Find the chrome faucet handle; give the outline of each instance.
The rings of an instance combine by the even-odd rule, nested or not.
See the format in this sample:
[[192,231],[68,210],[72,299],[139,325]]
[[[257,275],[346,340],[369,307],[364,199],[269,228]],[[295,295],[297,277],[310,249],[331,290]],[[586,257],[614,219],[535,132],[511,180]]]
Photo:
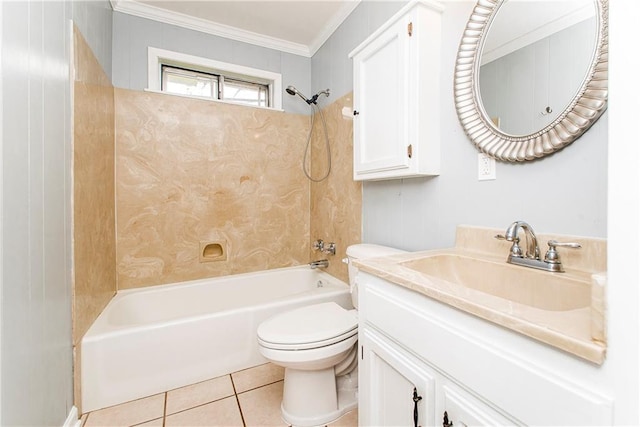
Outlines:
[[325,244],[323,249],[321,249],[323,253],[325,253],[329,255],[335,255],[336,253],[336,245],[334,242],[330,242],[332,243]]
[[317,240],[313,242],[312,247],[314,251],[324,251],[324,241],[321,239],[317,239]]
[[558,247],[564,247],[568,248],[579,249],[582,247],[581,244],[577,243],[570,242],[566,243],[562,242],[559,242],[555,240],[549,240],[547,243],[549,247],[545,255],[545,262],[552,264],[560,264],[560,258],[558,253],[556,249]]
[[499,240],[504,240],[512,242],[512,245],[510,249],[510,255],[514,257],[522,257],[523,253],[521,248],[519,244],[520,239],[517,235],[513,239],[509,240],[505,237],[505,235],[498,234],[493,237]]

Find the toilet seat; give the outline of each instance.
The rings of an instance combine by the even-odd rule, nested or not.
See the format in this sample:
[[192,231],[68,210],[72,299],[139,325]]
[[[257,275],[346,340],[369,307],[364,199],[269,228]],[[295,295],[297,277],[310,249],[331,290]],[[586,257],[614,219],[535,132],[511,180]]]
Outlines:
[[260,345],[267,348],[278,350],[302,350],[318,348],[334,344],[350,338],[357,334],[357,312],[353,310],[346,310],[334,302],[327,302],[299,308],[276,316],[262,323],[259,327],[257,333]]

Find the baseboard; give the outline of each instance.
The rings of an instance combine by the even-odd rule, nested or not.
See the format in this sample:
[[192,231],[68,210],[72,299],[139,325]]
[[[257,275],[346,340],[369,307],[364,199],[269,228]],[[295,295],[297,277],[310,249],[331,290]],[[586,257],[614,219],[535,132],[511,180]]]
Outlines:
[[81,427],[81,420],[79,419],[77,407],[73,406],[72,407],[67,418],[64,423],[62,427]]

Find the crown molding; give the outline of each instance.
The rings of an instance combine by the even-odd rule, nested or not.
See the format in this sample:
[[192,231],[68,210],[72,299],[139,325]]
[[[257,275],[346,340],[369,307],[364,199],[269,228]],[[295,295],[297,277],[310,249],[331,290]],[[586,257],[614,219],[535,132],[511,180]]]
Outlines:
[[311,58],[317,51],[321,47],[346,19],[356,8],[360,4],[361,0],[353,0],[345,2],[340,10],[326,26],[322,32],[314,39],[308,47],[310,54]]
[[[110,0],[113,10],[119,12],[128,14],[214,35],[259,46],[310,58],[313,54],[309,46],[233,27],[176,12],[169,11],[143,3],[129,0]],[[326,40],[341,22],[334,20],[332,29],[321,43]],[[346,18],[347,14],[342,19]]]

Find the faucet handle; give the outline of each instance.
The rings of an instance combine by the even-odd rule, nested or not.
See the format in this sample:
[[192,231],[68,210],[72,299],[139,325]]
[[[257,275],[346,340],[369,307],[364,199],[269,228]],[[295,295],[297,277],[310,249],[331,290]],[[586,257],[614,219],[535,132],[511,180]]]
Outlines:
[[499,240],[504,240],[511,241],[512,243],[512,247],[511,245],[510,252],[511,256],[517,257],[521,258],[523,255],[522,249],[519,245],[520,238],[517,236],[512,239],[513,240],[508,240],[505,236],[505,235],[498,234],[493,237]]
[[545,255],[545,262],[552,264],[559,264],[560,260],[559,255],[556,249],[558,247],[564,247],[568,248],[579,249],[582,247],[581,244],[572,242],[570,243],[559,242],[555,240],[549,240],[547,243],[549,247]]
[[324,244],[324,247],[321,249],[323,253],[330,255],[335,255],[336,253],[336,245],[334,242],[330,242],[332,243]]
[[312,249],[315,251],[319,251],[318,250],[322,252],[324,251],[324,242],[322,239],[318,239],[314,241],[312,245]]

